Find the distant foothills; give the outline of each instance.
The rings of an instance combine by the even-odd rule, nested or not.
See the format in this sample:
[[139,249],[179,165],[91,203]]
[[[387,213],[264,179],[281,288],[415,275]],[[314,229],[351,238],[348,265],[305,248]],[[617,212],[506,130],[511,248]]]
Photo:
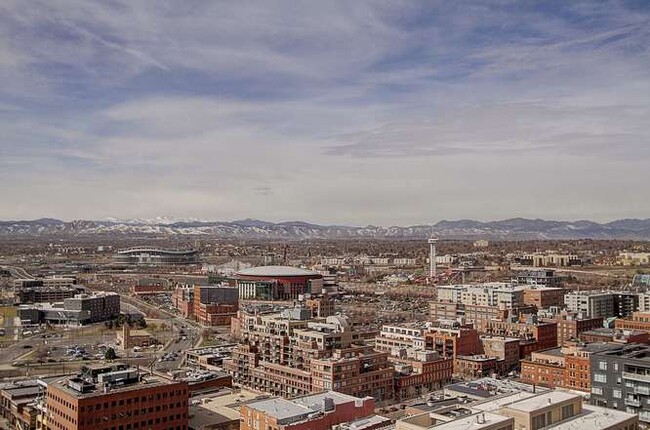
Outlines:
[[320,225],[299,221],[282,222],[276,223],[250,219],[227,222],[191,220],[180,221],[163,218],[130,220],[110,219],[97,221],[87,220],[64,221],[48,218],[27,221],[0,221],[0,237],[59,237],[104,235],[197,236],[242,239],[355,239],[359,238],[378,239],[424,239],[433,235],[442,239],[542,240],[565,239],[605,239],[650,240],[650,219],[623,219],[601,224],[590,221],[550,221],[539,219],[514,218],[500,221],[484,222],[471,220],[443,221],[430,225],[380,227],[370,225],[366,227],[334,225]]

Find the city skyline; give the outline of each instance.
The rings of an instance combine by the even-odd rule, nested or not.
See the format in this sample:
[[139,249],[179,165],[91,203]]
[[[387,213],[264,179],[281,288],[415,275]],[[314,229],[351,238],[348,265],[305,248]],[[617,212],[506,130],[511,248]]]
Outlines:
[[226,220],[253,218],[273,221],[301,220],[322,224],[365,225],[418,225],[445,219],[496,220],[517,217],[604,222],[622,218],[649,218],[650,202],[642,198],[647,188],[650,131],[648,4],[641,2],[551,2],[540,4],[465,2],[458,4],[400,2],[211,4],[115,2],[8,2],[0,6],[0,75],[5,83],[0,90],[0,192],[4,197],[0,219],[82,219],[175,217]]

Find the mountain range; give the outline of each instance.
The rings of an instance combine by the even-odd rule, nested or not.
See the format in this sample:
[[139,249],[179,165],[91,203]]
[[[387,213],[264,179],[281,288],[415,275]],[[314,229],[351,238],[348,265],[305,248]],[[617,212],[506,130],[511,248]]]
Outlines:
[[258,239],[346,239],[363,238],[424,239],[434,235],[442,239],[476,239],[480,238],[497,240],[608,239],[650,240],[650,219],[623,219],[605,223],[598,223],[590,221],[551,221],[539,219],[514,218],[500,221],[484,222],[472,220],[441,221],[432,225],[398,226],[384,227],[371,225],[367,226],[318,225],[300,221],[293,221],[276,223],[252,219],[227,222],[196,220],[176,220],[159,217],[154,219],[125,220],[114,218],[96,221],[86,220],[64,221],[48,218],[26,221],[0,221],[0,237],[65,237],[102,235],[193,236],[208,236],[217,238]]

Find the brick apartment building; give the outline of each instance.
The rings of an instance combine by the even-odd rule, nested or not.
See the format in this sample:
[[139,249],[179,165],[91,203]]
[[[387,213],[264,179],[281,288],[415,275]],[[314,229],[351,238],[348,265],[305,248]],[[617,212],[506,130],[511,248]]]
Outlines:
[[579,339],[581,333],[601,327],[603,327],[603,317],[598,317],[590,318],[586,317],[582,317],[575,312],[570,312],[564,311],[556,317],[557,329],[558,345],[563,345],[567,342],[573,342]]
[[418,397],[431,392],[442,389],[445,385],[451,383],[453,374],[454,362],[453,358],[443,358],[433,351],[420,351],[416,359],[389,357],[389,361],[394,365],[396,373],[394,387],[396,401]]
[[461,325],[457,323],[441,324],[435,327],[431,327],[424,335],[425,341],[425,349],[437,352],[441,357],[450,358],[455,358],[460,355],[470,355],[481,354],[483,347],[477,331],[470,327]]
[[240,343],[233,351],[231,359],[224,362],[224,367],[232,374],[234,382],[285,397],[291,397],[327,390],[334,390],[353,395],[374,397],[379,401],[392,397],[394,368],[388,361],[388,352],[375,351],[364,343],[367,337],[374,336],[377,332],[365,332],[352,326],[346,318],[331,315],[325,319],[313,319],[309,310],[295,307],[280,314],[260,315],[250,315],[242,312],[233,321],[231,333],[237,333]]
[[375,341],[375,349],[390,353],[389,360],[395,367],[395,394],[397,399],[409,399],[440,388],[451,381],[454,361],[452,357],[444,357],[432,350],[425,350],[424,332],[428,329],[428,323],[413,323],[400,325],[384,325]]
[[615,322],[615,328],[618,330],[638,330],[643,331],[650,332],[650,312],[633,312],[631,318],[627,319],[617,319]]
[[140,429],[163,430],[186,430],[188,426],[188,387],[186,382],[170,381],[157,377],[140,375],[137,369],[122,366],[105,366],[107,367],[89,369],[84,377],[66,377],[47,385],[46,403],[47,413],[45,420],[46,428],[53,430],[133,430]]
[[522,358],[529,356],[532,352],[545,349],[552,348],[557,346],[557,323],[553,322],[541,322],[537,321],[519,322],[488,320],[490,321],[482,321],[479,327],[479,331],[486,334],[511,337],[520,339],[520,352],[519,356]]
[[557,387],[588,392],[591,388],[590,371],[590,358],[592,354],[619,348],[621,346],[612,343],[606,344],[601,343],[587,344],[576,343],[564,347],[549,349],[532,353],[530,359],[521,360],[521,381],[551,388]]
[[520,361],[520,347],[521,339],[504,336],[496,336],[484,335],[480,337],[482,345],[482,354],[491,357],[497,358],[496,369],[496,373],[504,375],[519,367]]
[[562,307],[564,303],[564,297],[565,291],[563,288],[551,287],[537,287],[535,288],[529,288],[524,291],[524,304],[526,305],[535,306],[536,309],[547,309],[552,306]]

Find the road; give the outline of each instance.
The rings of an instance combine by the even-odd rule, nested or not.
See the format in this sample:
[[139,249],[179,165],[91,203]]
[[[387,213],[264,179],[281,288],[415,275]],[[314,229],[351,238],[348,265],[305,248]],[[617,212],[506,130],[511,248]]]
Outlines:
[[[137,313],[148,317],[166,320],[172,328],[174,336],[165,348],[155,353],[155,366],[157,370],[165,371],[178,369],[182,364],[184,359],[183,352],[188,349],[197,346],[200,341],[201,329],[197,324],[177,315],[172,314],[157,307],[129,295],[121,294],[121,312]],[[20,357],[28,353],[45,340],[39,335],[24,339],[0,350],[0,363],[11,363]],[[81,343],[79,337],[83,337],[83,328],[72,328],[60,338],[47,338],[48,347],[57,346],[57,347],[70,345],[76,343]],[[2,268],[9,271],[16,278],[36,279],[20,267],[3,265]],[[178,353],[178,359],[160,362],[159,359],[167,353],[172,351]],[[126,356],[133,356],[129,352]],[[107,339],[102,339],[105,344]]]
[[9,271],[12,276],[19,279],[35,279],[35,277],[31,275],[24,269],[20,267],[16,266],[0,266],[3,270],[5,270]]
[[[589,270],[579,269],[563,268],[559,268],[553,267],[552,270],[559,273],[573,273],[590,275],[607,277],[620,278],[624,278],[627,276],[600,270]],[[526,266],[511,266],[511,270],[534,270],[547,269],[542,267]]]
[[[164,371],[175,370],[181,367],[184,358],[183,352],[198,345],[200,338],[201,329],[197,324],[177,315],[172,314],[134,297],[125,295],[121,295],[121,303],[136,309],[149,316],[166,320],[171,325],[174,336],[172,341],[165,346],[165,348],[157,352],[154,366],[156,370]],[[178,352],[178,358],[168,361],[159,361],[168,352]],[[175,339],[179,339],[177,343]]]

